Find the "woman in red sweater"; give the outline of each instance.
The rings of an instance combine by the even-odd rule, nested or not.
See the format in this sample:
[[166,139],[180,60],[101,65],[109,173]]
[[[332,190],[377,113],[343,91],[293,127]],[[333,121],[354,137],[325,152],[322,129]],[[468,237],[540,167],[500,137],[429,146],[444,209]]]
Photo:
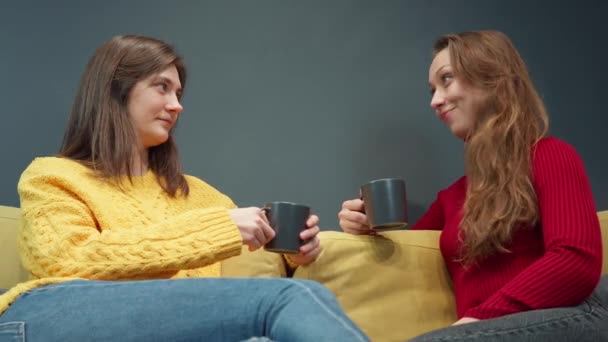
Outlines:
[[[608,277],[600,281],[602,265],[601,233],[591,190],[581,158],[569,144],[547,135],[548,117],[543,103],[532,83],[524,62],[508,37],[495,30],[444,35],[435,42],[433,60],[429,70],[429,83],[432,96],[431,105],[438,118],[446,124],[453,134],[465,142],[465,176],[440,192],[428,211],[411,229],[441,230],[440,247],[454,286],[458,319],[452,326],[417,337],[414,341],[608,341]],[[345,232],[356,234],[375,233],[368,227],[362,199],[345,201],[339,214],[340,224]]]

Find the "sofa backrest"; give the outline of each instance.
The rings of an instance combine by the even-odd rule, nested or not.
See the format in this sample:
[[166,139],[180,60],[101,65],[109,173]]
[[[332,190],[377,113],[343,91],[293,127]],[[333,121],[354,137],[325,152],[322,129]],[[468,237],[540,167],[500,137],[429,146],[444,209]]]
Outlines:
[[[0,206],[0,288],[6,289],[11,287],[20,282],[27,280],[29,276],[27,271],[25,271],[21,265],[17,249],[17,235],[20,218],[20,209],[12,207],[4,206]],[[603,273],[608,275],[608,210],[597,213],[599,218],[602,230],[603,244]]]
[[22,268],[17,249],[17,235],[20,218],[20,209],[12,207],[0,206],[0,288],[8,289],[18,283],[28,279],[28,273]]

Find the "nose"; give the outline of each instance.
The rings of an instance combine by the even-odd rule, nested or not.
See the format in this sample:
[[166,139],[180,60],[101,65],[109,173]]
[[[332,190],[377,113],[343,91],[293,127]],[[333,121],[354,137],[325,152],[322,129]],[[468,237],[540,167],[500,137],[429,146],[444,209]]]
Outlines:
[[445,102],[445,98],[441,91],[438,88],[433,94],[430,104],[430,105],[433,109],[437,111]]
[[180,102],[178,97],[174,94],[167,103],[166,106],[167,111],[177,115],[178,114],[182,111],[183,111],[183,107]]

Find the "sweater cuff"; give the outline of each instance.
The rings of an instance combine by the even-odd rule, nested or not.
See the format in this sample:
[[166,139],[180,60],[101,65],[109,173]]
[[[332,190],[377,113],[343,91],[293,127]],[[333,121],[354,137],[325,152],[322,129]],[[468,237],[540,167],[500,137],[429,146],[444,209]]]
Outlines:
[[228,213],[226,212],[225,220],[219,219],[216,223],[211,225],[211,227],[208,226],[206,232],[211,238],[210,240],[215,242],[218,247],[214,257],[215,262],[223,260],[240,254],[242,250],[242,246],[243,242],[241,234],[238,228]]

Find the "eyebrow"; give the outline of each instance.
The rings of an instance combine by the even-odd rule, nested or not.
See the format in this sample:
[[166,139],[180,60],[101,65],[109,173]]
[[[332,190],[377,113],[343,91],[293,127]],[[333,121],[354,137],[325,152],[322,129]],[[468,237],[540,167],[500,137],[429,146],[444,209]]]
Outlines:
[[440,68],[439,67],[435,73],[435,75],[439,73],[442,70],[447,67],[451,67],[451,65],[449,64],[444,64],[446,65],[442,65]]

